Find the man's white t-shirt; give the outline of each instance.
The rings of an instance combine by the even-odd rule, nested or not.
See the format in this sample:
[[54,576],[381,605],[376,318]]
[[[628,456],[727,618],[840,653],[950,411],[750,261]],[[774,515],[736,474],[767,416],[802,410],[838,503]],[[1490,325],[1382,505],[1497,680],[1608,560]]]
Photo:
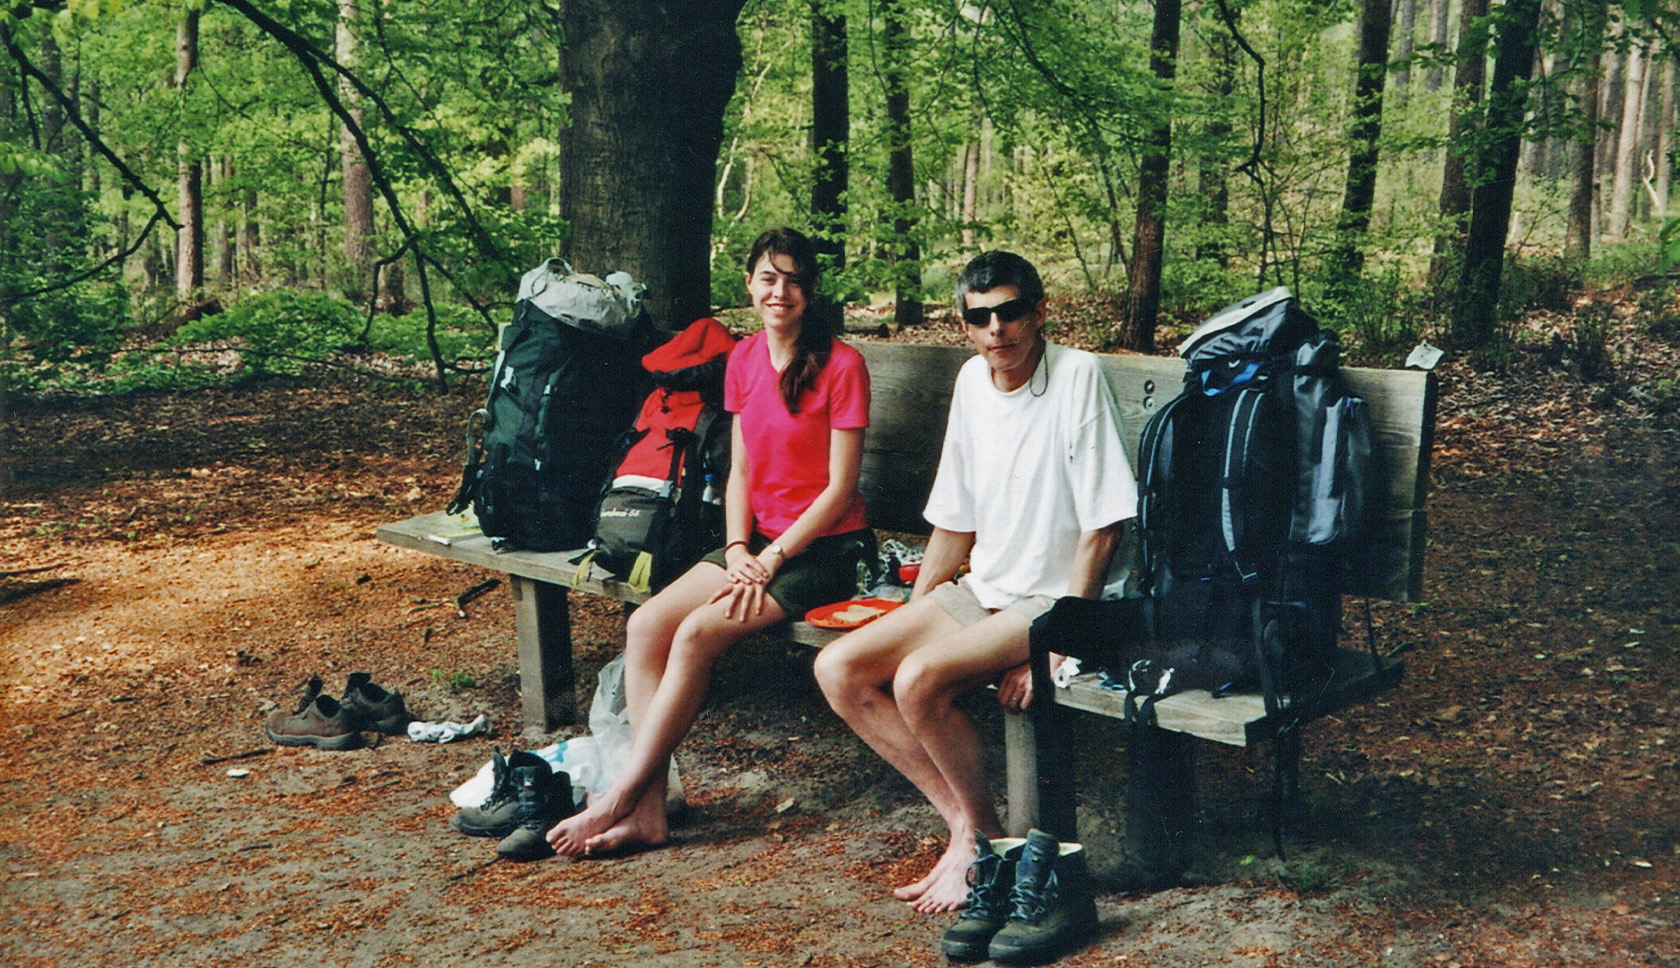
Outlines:
[[1122,444],[1122,422],[1115,394],[1095,355],[1048,343],[1037,373],[1023,386],[1007,394],[994,387],[986,358],[978,355],[963,365],[956,380],[940,464],[924,515],[931,525],[951,531],[975,533],[968,582],[982,605],[997,610],[1031,595],[1067,596],[1079,535],[1136,516],[1137,486]]

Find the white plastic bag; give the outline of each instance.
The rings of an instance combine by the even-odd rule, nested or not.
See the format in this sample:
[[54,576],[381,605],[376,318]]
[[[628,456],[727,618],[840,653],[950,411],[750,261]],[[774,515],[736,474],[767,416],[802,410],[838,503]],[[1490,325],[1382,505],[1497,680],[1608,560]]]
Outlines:
[[[547,760],[557,772],[565,772],[570,779],[574,796],[580,807],[588,796],[597,796],[609,789],[629,756],[632,740],[623,682],[623,654],[610,661],[601,669],[589,716],[590,734],[547,746],[533,752]],[[490,795],[493,783],[493,767],[487,762],[476,775],[451,794],[451,801],[458,807],[478,806]],[[682,788],[674,756],[668,774],[667,807],[672,808],[682,805]]]
[[[616,780],[631,751],[632,737],[623,682],[624,655],[620,654],[601,668],[589,714],[590,735],[569,741],[558,768],[568,773],[575,791],[596,797],[607,791]],[[669,766],[667,802],[668,808],[682,804],[682,787],[674,755]]]

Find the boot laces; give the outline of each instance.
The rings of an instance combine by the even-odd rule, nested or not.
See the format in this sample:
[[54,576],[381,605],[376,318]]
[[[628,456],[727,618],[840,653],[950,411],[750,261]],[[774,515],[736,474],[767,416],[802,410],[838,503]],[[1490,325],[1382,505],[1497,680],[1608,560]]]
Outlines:
[[527,777],[516,794],[519,804],[518,817],[520,826],[532,829],[542,829],[546,826],[543,821],[543,810],[546,804],[546,800],[534,779]]
[[1042,919],[1057,902],[1059,893],[1059,884],[1055,871],[1052,870],[1041,887],[1018,881],[1011,893],[1010,900],[1014,908],[1009,920],[1036,921]]
[[1003,857],[995,853],[978,857],[970,865],[967,877],[970,889],[965,908],[960,918],[990,919],[1003,914],[1008,898],[993,890],[992,886],[1003,863]]

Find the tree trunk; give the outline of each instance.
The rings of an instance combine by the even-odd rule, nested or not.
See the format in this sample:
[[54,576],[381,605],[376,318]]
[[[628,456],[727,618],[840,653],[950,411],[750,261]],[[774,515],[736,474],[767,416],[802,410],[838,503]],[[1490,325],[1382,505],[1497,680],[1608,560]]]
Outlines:
[[[965,145],[961,205],[959,217],[962,224],[961,235],[961,250],[966,254],[975,252],[977,245],[976,225],[978,216],[978,189],[981,168],[982,140],[977,136]],[[981,126],[976,125],[977,132]]]
[[[1449,38],[1450,12],[1451,0],[1433,0],[1431,27],[1431,43],[1443,49],[1447,45]],[[1426,89],[1432,93],[1438,91],[1444,79],[1440,59],[1432,60],[1426,75]]]
[[1646,66],[1647,61],[1641,44],[1636,40],[1628,49],[1623,80],[1624,88],[1613,165],[1612,187],[1607,215],[1607,235],[1614,240],[1627,240],[1630,231],[1634,190],[1639,162],[1638,148]]
[[1452,324],[1453,343],[1463,350],[1488,347],[1495,335],[1505,240],[1509,228],[1524,117],[1528,101],[1527,83],[1533,70],[1542,0],[1507,0],[1507,15],[1500,28],[1497,54],[1487,100],[1485,151],[1472,189],[1471,214],[1466,239],[1464,264]]
[[[371,274],[374,257],[373,238],[375,230],[373,206],[373,183],[370,169],[348,125],[341,125],[340,166],[344,199],[344,250],[348,283],[345,294],[355,303],[376,296],[371,290]],[[338,18],[335,24],[335,55],[340,64],[353,69],[359,60],[359,39],[356,32],[360,17],[358,0],[337,0]],[[365,128],[366,111],[357,92],[342,76],[339,80],[339,95],[356,125]]]
[[1486,24],[1478,24],[1488,11],[1488,0],[1462,0],[1459,39],[1456,52],[1457,66],[1438,210],[1443,229],[1436,237],[1430,275],[1437,285],[1449,277],[1449,268],[1463,245],[1463,219],[1470,206],[1470,189],[1465,172],[1469,145],[1476,130],[1475,109],[1481,103],[1485,77],[1485,54],[1488,38]]
[[1333,296],[1345,296],[1363,268],[1362,242],[1369,225],[1377,179],[1384,90],[1387,71],[1390,18],[1388,0],[1364,0],[1360,21],[1358,61],[1350,133],[1350,152],[1342,206],[1337,225],[1337,237],[1327,260],[1328,286]]
[[907,60],[909,36],[902,0],[883,0],[879,8],[883,16],[884,79],[886,98],[886,133],[890,153],[887,185],[894,211],[893,220],[895,276],[895,324],[899,329],[920,324],[923,318],[919,245],[915,237],[916,230],[913,159]]
[[811,148],[815,162],[811,204],[811,221],[818,254],[826,254],[834,267],[844,267],[846,259],[845,240],[848,205],[846,195],[849,185],[849,105],[848,38],[846,17],[832,0],[812,0],[812,105]]
[[[237,287],[236,268],[238,253],[237,240],[232,208],[224,202],[218,204],[214,247],[217,284],[224,290],[231,291]],[[218,198],[224,199],[228,197],[225,187],[233,178],[233,160],[231,155],[221,155],[213,171]]]
[[1583,263],[1591,257],[1594,239],[1593,203],[1596,189],[1595,150],[1599,117],[1599,70],[1602,60],[1602,44],[1599,39],[1603,33],[1606,9],[1602,3],[1590,3],[1585,8],[1580,40],[1591,52],[1585,54],[1585,70],[1580,79],[1579,101],[1581,113],[1580,132],[1572,141],[1570,198],[1566,223],[1565,258]]
[[562,71],[564,89],[571,94],[570,127],[561,132],[561,215],[572,227],[564,252],[579,270],[601,273],[624,269],[648,286],[646,301],[656,322],[667,327],[683,326],[710,311],[710,252],[713,180],[723,133],[722,118],[743,59],[734,23],[744,0],[569,0],[561,6],[561,27],[566,40]]
[[[1405,103],[1411,75],[1410,61],[1415,51],[1415,22],[1417,10],[1417,0],[1397,0],[1399,19],[1399,35],[1397,43],[1396,58],[1398,62],[1393,85],[1395,102],[1397,106]],[[1369,10],[1369,2],[1365,7]]]
[[1131,261],[1128,267],[1128,292],[1117,340],[1120,347],[1148,353],[1154,351],[1156,323],[1160,306],[1160,284],[1164,254],[1165,218],[1171,145],[1172,95],[1180,33],[1181,0],[1156,0],[1151,39],[1151,69],[1158,81],[1160,90],[1139,167],[1138,200]]
[[1659,108],[1655,121],[1656,134],[1654,186],[1655,197],[1652,214],[1658,221],[1666,221],[1669,212],[1668,205],[1672,189],[1673,164],[1675,153],[1676,127],[1680,125],[1677,109],[1677,76],[1680,70],[1672,51],[1665,57],[1660,88]]
[[[186,139],[178,141],[178,218],[182,227],[177,237],[176,290],[178,298],[184,301],[195,300],[204,286],[204,236],[202,202],[202,168],[193,146]],[[186,97],[191,73],[197,65],[200,11],[189,8],[184,13],[177,30],[175,86]]]
[[260,232],[257,217],[257,192],[255,186],[246,186],[241,192],[236,235],[237,261],[240,279],[247,284],[255,283],[260,277],[261,269],[258,260],[258,248]]
[[1225,146],[1233,130],[1230,118],[1230,100],[1236,89],[1238,47],[1230,31],[1216,28],[1210,31],[1207,42],[1211,64],[1212,81],[1208,89],[1214,105],[1207,121],[1203,124],[1203,139],[1210,149],[1198,167],[1198,185],[1204,207],[1202,219],[1208,237],[1197,245],[1196,259],[1216,262],[1222,269],[1229,266],[1226,231],[1229,221],[1229,156]]

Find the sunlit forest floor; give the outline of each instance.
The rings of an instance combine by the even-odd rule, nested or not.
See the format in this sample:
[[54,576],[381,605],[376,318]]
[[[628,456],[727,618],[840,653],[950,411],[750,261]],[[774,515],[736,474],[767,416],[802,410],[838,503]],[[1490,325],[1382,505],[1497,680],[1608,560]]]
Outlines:
[[[608,860],[493,863],[492,843],[455,834],[447,795],[499,748],[540,746],[552,737],[520,733],[510,603],[500,590],[456,613],[451,600],[485,574],[374,541],[377,524],[444,506],[457,481],[459,428],[482,390],[418,393],[325,378],[99,401],[14,401],[9,443],[16,481],[0,513],[0,726],[0,961],[13,966],[616,965],[936,965],[945,918],[914,915],[887,892],[923,872],[941,849],[938,819],[829,712],[810,680],[809,653],[759,640],[725,657],[698,726],[678,754],[691,808],[666,850]],[[1404,656],[1408,677],[1397,692],[1314,726],[1305,741],[1306,819],[1278,858],[1260,816],[1271,766],[1266,752],[1205,748],[1199,763],[1198,858],[1183,884],[1146,895],[1111,887],[1100,897],[1101,937],[1063,965],[1673,965],[1680,908],[1680,535],[1677,416],[1653,393],[1680,373],[1680,350],[1629,324],[1613,328],[1606,372],[1586,381],[1566,345],[1539,336],[1502,368],[1478,370],[1450,357],[1443,365],[1424,606],[1374,606],[1379,645]],[[398,739],[348,754],[270,748],[261,719],[315,673],[334,691],[357,669],[406,694],[416,715],[439,721],[490,712],[498,735],[441,746]],[[1099,869],[1114,869],[1126,732],[1101,720],[1081,740],[1083,834]],[[579,598],[572,605],[584,688],[623,641],[617,607]],[[975,704],[1000,765],[1000,718],[982,701]]]

